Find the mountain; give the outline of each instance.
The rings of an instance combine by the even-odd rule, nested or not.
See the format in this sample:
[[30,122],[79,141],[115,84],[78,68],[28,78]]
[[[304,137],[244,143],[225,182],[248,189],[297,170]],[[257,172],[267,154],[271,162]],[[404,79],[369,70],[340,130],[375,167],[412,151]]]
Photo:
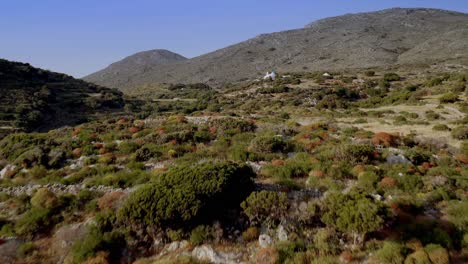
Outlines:
[[84,79],[88,81],[121,89],[129,89],[147,84],[167,82],[178,83],[187,83],[202,82],[220,84],[250,78],[258,78],[268,71],[274,70],[284,72],[299,71],[337,70],[376,67],[426,65],[434,63],[459,63],[468,65],[468,46],[467,42],[468,14],[435,9],[415,8],[410,9],[395,8],[375,12],[351,14],[319,20],[299,29],[260,35],[254,38],[192,59],[162,64],[139,66],[146,70],[132,71],[128,75],[124,69],[119,69],[119,76],[92,74]]
[[124,104],[122,92],[112,89],[104,88],[66,75],[35,68],[27,64],[0,59],[0,137],[14,130],[24,130],[28,131],[45,130],[66,125],[74,125],[95,118],[100,115],[107,114],[122,110]]
[[188,59],[180,55],[167,50],[159,49],[154,49],[156,50],[143,51],[127,57],[110,65],[106,68],[88,76],[84,79],[109,87],[119,87],[121,83],[125,83],[133,76],[137,76],[145,74],[154,67],[175,62],[185,61]]

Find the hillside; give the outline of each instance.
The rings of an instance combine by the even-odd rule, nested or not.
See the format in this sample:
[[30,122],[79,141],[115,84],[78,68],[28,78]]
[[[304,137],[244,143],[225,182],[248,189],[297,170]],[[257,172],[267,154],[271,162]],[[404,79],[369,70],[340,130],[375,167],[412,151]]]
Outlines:
[[35,68],[28,64],[19,63],[0,59],[0,137],[9,131],[20,129],[29,131],[42,130],[80,123],[89,120],[98,115],[121,109],[124,103],[121,92],[101,87],[78,80],[66,75]]
[[449,63],[468,64],[468,48],[466,42],[466,30],[468,23],[468,14],[432,9],[408,9],[396,8],[376,12],[351,14],[319,20],[299,29],[260,35],[254,38],[192,59],[176,62],[156,65],[146,64],[143,70],[126,70],[126,65],[114,72],[119,72],[118,76],[98,73],[85,77],[86,81],[121,89],[133,88],[148,84],[167,82],[184,83],[204,82],[218,84],[237,81],[248,78],[258,78],[268,71],[275,70],[281,72],[335,70],[408,65],[427,65],[433,63]]
[[127,57],[110,65],[104,69],[88,76],[84,79],[110,87],[118,87],[120,83],[124,83],[128,81],[130,76],[135,76],[142,75],[151,70],[151,68],[156,67],[174,62],[186,61],[188,59],[176,53],[174,53],[167,50],[157,49],[155,50],[143,51]]

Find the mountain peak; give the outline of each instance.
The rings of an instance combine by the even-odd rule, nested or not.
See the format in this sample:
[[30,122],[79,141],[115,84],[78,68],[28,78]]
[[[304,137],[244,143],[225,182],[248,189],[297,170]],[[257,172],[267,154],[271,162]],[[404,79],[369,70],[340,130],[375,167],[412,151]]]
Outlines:
[[[152,57],[145,52],[131,56],[116,64],[120,70],[108,72],[104,75],[99,72],[86,79],[102,85],[124,89],[131,89],[142,85],[167,82],[181,83],[207,82],[215,85],[242,80],[259,78],[267,71],[287,72],[356,69],[402,65],[429,65],[433,63],[468,63],[468,49],[465,30],[468,24],[468,14],[437,9],[417,8],[393,8],[373,12],[350,14],[318,20],[302,28],[260,35],[249,40],[214,51],[191,59],[154,65],[145,61],[153,62]],[[158,58],[160,52],[155,52]]]

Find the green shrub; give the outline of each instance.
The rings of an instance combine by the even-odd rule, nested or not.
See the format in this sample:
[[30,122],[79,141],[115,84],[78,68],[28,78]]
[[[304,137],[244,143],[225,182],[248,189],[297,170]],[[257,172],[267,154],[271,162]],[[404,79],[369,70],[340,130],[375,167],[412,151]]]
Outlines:
[[283,152],[287,150],[288,148],[288,143],[281,138],[282,137],[272,136],[261,136],[256,138],[252,141],[252,142],[249,148],[252,152],[253,151],[261,153],[266,153]]
[[335,230],[331,228],[320,228],[314,236],[313,240],[314,244],[313,245],[318,251],[321,255],[334,255],[338,253],[339,247],[339,239],[337,234]]
[[378,250],[375,254],[376,259],[380,262],[378,263],[387,264],[399,264],[403,263],[404,259],[403,250],[403,246],[400,244],[396,242],[390,241],[385,241],[382,248]]
[[212,239],[212,230],[209,226],[201,225],[193,229],[190,235],[190,241],[192,245],[197,246]]
[[431,262],[427,254],[424,250],[420,249],[422,250],[418,250],[411,254],[407,256],[404,262],[404,264],[431,264]]
[[257,90],[258,93],[263,94],[269,94],[282,93],[286,93],[290,91],[289,87],[285,86],[273,86],[275,87],[267,88],[261,88]]
[[432,129],[432,130],[439,131],[449,131],[450,129],[447,125],[443,124],[437,124],[433,126]]
[[29,255],[36,250],[36,246],[31,242],[27,242],[20,245],[17,250],[17,256],[21,258],[24,258]]
[[428,111],[427,112],[426,110],[425,115],[428,120],[436,120],[441,118],[441,116],[437,113],[433,112],[435,111],[430,110]]
[[259,228],[251,226],[253,227],[251,227],[247,228],[242,234],[243,241],[245,242],[249,242],[257,240],[260,234]]
[[131,194],[126,202],[119,212],[119,217],[122,221],[147,225],[156,228],[177,228],[188,227],[197,220],[211,220],[220,215],[220,211],[237,206],[254,188],[252,179],[255,175],[249,166],[228,162],[216,162],[212,164],[203,164],[191,166],[180,166],[171,168],[167,173],[158,177],[154,183],[147,184]]
[[347,158],[355,160],[357,162],[366,162],[373,159],[374,151],[374,150],[373,146],[369,145],[361,144],[350,144],[345,147],[344,151]]
[[459,99],[457,94],[452,93],[448,93],[443,95],[439,98],[440,103],[454,103],[458,101]]
[[41,188],[32,196],[31,201],[31,205],[38,208],[52,209],[58,206],[59,202],[57,196],[51,191],[46,188]]
[[371,171],[367,171],[362,173],[359,175],[357,186],[358,188],[364,191],[370,191],[375,190],[377,184],[380,179],[380,178],[378,175]]
[[15,231],[18,235],[23,236],[30,238],[34,237],[35,235],[43,232],[48,230],[55,222],[52,214],[50,210],[46,209],[34,207],[28,211],[16,222],[15,227]]
[[364,72],[365,76],[370,77],[374,76],[375,75],[375,71],[369,70]]
[[260,191],[251,193],[246,200],[241,203],[242,208],[252,224],[255,225],[265,224],[270,226],[276,223],[284,217],[288,206],[287,197],[284,193],[279,193],[271,191]]
[[384,73],[383,80],[388,82],[399,81],[401,80],[401,78],[398,74],[394,73],[386,73],[385,75]]
[[426,162],[430,161],[432,154],[429,152],[425,150],[418,147],[415,147],[405,151],[405,155],[414,165],[418,165],[424,163],[422,162]]
[[278,263],[287,263],[286,261],[294,259],[295,255],[299,252],[303,252],[305,250],[305,246],[304,243],[300,242],[282,242],[278,244],[277,243],[276,250],[277,248],[279,258],[278,259]]
[[453,138],[460,140],[464,140],[468,139],[468,126],[459,126],[457,127],[452,129],[451,134]]
[[352,235],[354,244],[362,243],[364,236],[367,232],[375,231],[381,227],[387,214],[385,206],[372,198],[360,193],[355,193],[343,194],[339,192],[333,192],[327,196],[323,204],[323,210],[324,212],[321,218],[324,223],[331,227],[335,228],[340,231]]
[[139,147],[136,143],[130,141],[121,142],[119,146],[118,144],[118,149],[121,154],[131,154],[135,152]]
[[424,249],[428,255],[430,260],[432,264],[450,264],[450,258],[447,250],[439,245],[434,244],[430,244],[424,247]]
[[29,170],[29,174],[35,179],[40,179],[46,177],[47,173],[47,169],[45,167],[41,165],[42,166],[36,166],[32,168]]
[[146,161],[152,158],[162,156],[162,152],[161,154],[160,149],[157,145],[153,144],[148,144],[143,146],[135,152],[135,160],[138,162]]
[[432,79],[427,82],[426,83],[427,86],[431,87],[439,85],[443,83],[444,79],[439,77],[437,77]]
[[179,241],[183,239],[185,234],[184,235],[184,231],[181,229],[174,230],[170,229],[166,232],[167,237],[172,241]]

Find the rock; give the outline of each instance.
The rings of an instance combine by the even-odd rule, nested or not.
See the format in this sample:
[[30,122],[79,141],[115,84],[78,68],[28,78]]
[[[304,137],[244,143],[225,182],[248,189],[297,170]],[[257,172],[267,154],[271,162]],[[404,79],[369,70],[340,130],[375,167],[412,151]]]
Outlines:
[[9,164],[5,166],[0,172],[0,179],[4,179],[5,177],[16,169],[16,166],[11,164]]
[[277,230],[277,234],[278,240],[282,242],[287,241],[288,241],[288,236],[287,232],[284,227],[283,225],[279,225],[278,229]]
[[90,219],[87,221],[70,225],[63,226],[58,229],[53,236],[51,243],[49,247],[50,251],[56,256],[61,257],[56,261],[62,263],[66,257],[70,252],[74,243],[79,240],[82,240],[88,232],[88,226],[94,222]]
[[406,157],[401,154],[389,154],[386,159],[386,162],[389,164],[411,164],[411,163]]
[[272,238],[268,235],[265,234],[261,234],[258,239],[258,240],[260,247],[264,248],[268,248],[269,246],[273,244],[273,242]]
[[23,242],[17,239],[8,239],[3,242],[5,243],[0,244],[0,263],[12,263],[16,257],[17,251],[19,247],[22,243]]
[[175,241],[168,245],[167,247],[167,251],[172,252],[177,250],[180,249],[187,247],[189,245],[188,241],[184,241],[186,240],[182,241]]
[[211,263],[218,264],[233,264],[240,263],[237,259],[241,256],[239,255],[227,253],[219,253],[214,250],[211,246],[207,245],[202,245],[193,249],[192,253],[192,257],[199,260],[203,261],[207,261]]

